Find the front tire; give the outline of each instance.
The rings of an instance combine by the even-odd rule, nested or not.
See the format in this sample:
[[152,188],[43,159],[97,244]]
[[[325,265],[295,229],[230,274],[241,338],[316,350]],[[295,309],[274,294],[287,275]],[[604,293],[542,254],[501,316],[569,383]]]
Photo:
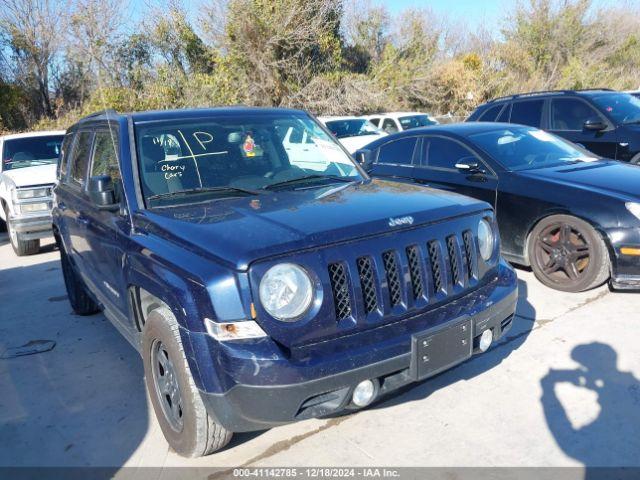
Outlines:
[[142,344],[142,354],[144,365],[146,386],[159,424],[170,446],[181,455],[189,457],[197,457],[210,454],[226,446],[232,438],[232,433],[214,421],[207,411],[191,376],[180,338],[178,325],[171,311],[163,306],[150,312],[144,326]]
[[75,270],[63,246],[60,244],[61,265],[68,298],[72,308],[76,314],[84,316],[96,313],[100,310],[99,306],[92,298],[89,294],[85,285],[81,278]]
[[5,209],[6,221],[6,225],[8,232],[11,245],[14,251],[17,256],[23,256],[32,255],[38,253],[40,249],[40,239],[30,240],[20,240],[17,233],[10,222],[8,213]]
[[529,236],[528,245],[528,252],[530,264],[535,275],[543,284],[553,289],[570,292],[580,292],[594,288],[602,284],[609,278],[610,270],[610,263],[606,245],[600,234],[588,223],[578,218],[567,215],[554,215],[545,218],[536,225]]

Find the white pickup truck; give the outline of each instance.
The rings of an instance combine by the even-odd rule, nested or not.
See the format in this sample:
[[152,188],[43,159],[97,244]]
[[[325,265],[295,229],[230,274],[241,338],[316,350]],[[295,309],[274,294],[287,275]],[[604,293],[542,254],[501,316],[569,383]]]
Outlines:
[[64,131],[44,131],[0,136],[0,217],[6,224],[11,244],[16,254],[20,256],[38,253],[40,246],[40,239],[52,235],[51,213],[52,205],[52,191],[56,177],[56,165],[62,146]]

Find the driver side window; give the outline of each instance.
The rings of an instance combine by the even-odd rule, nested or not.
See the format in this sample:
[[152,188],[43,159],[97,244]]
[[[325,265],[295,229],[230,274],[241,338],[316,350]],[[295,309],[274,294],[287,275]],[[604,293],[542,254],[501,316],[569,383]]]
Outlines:
[[589,105],[581,100],[566,98],[568,99],[555,99],[552,101],[551,114],[551,130],[560,131],[582,131],[584,127],[584,123],[591,118],[601,118],[597,111]]
[[457,170],[455,165],[460,162],[474,162],[480,164],[482,163],[473,152],[457,142],[446,138],[438,137],[424,137],[423,142],[422,167],[452,170]]

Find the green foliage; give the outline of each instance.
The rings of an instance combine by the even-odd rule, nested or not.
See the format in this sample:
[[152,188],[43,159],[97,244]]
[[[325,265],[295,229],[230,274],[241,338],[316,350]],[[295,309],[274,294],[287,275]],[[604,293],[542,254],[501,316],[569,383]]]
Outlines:
[[[44,111],[38,100],[37,83],[15,71],[12,81],[0,82],[0,129],[67,127],[83,115],[106,108],[125,111],[239,104],[304,107],[318,114],[358,114],[397,109],[426,110],[435,114],[466,115],[480,102],[499,95],[538,89],[608,87],[623,89],[637,88],[640,83],[640,16],[626,15],[624,28],[616,28],[621,14],[595,10],[591,0],[522,0],[506,21],[501,37],[482,40],[444,23],[429,11],[408,10],[395,19],[382,7],[359,8],[349,16],[341,0],[228,0],[217,38],[205,40],[198,32],[207,30],[206,25],[194,26],[177,3],[148,17],[134,34],[99,35],[101,31],[82,40],[91,47],[92,37],[102,57],[90,62],[73,50],[73,40],[56,60],[53,87],[55,117],[34,122]],[[15,29],[2,31],[15,60],[32,54],[39,44],[25,40],[24,32]],[[463,35],[463,40],[452,47],[450,41]],[[85,27],[72,23],[78,32],[91,30]],[[75,22],[82,22],[85,17],[77,15]]]

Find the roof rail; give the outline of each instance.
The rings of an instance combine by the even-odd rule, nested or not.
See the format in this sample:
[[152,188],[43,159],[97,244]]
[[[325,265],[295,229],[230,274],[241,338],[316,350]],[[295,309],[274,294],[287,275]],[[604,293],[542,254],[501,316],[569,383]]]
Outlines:
[[111,108],[112,109],[106,109],[95,112],[84,117],[83,118],[82,120],[99,116],[104,115],[112,114],[113,115],[118,115],[117,111]]
[[601,91],[615,91],[608,88],[589,88],[587,89],[565,90],[550,90],[536,91],[516,94],[508,95],[496,98],[491,100],[486,103],[492,103],[498,101],[510,99],[524,98],[537,96],[544,95],[561,95],[574,93],[578,92]]

